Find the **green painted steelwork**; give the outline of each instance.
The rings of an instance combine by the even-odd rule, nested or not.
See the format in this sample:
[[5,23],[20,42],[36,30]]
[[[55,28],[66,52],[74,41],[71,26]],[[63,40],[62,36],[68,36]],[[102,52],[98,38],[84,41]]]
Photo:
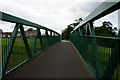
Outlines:
[[[102,4],[94,11],[87,17],[85,18],[83,22],[76,27],[71,33],[71,41],[80,53],[83,58],[88,65],[88,67],[93,74],[97,79],[106,79],[104,78],[113,79],[118,79],[119,77],[120,72],[118,71],[119,69],[120,57],[119,52],[120,54],[120,33],[119,31],[118,37],[107,37],[95,36],[94,28],[93,23],[96,20],[110,13],[119,9],[120,1],[120,0],[117,1],[119,2],[105,2]],[[16,25],[13,32],[11,37],[4,37],[2,38],[3,52],[3,76],[8,74],[8,72],[17,67],[19,66],[17,65],[21,66],[21,63],[25,62],[31,59],[36,55],[52,45],[58,42],[60,42],[60,34],[48,28],[37,24],[20,18],[1,12],[0,13],[2,16],[1,20],[4,21],[15,23]],[[26,31],[24,31],[24,25],[29,26],[36,28],[35,33],[33,36],[26,36]],[[21,37],[20,37],[17,35],[18,31],[19,28],[21,32]],[[42,29],[46,31],[45,32],[43,35],[41,32]],[[48,30],[51,33],[49,34],[48,35]],[[21,49],[20,50],[20,51],[17,50]]]
[[3,12],[0,11],[1,16],[2,14],[2,18],[0,18],[0,20],[9,22],[23,24],[24,25],[33,27],[47,30],[51,31],[59,35],[60,35],[60,34],[53,30],[46,27],[40,25],[26,20],[13,16],[9,14],[7,14]]
[[[1,12],[0,13],[1,15],[2,13],[2,18],[0,18],[3,21],[14,23],[16,24],[13,33],[12,31],[12,36],[8,37],[5,37],[3,34],[2,41],[2,54],[3,58],[2,59],[3,69],[2,76],[4,76],[8,74],[15,69],[19,68],[19,66],[23,66],[21,65],[25,63],[23,62],[26,62],[31,59],[36,55],[52,45],[58,42],[60,42],[60,34],[55,31],[52,30],[46,27],[31,22],[14,16]],[[27,31],[24,30],[24,25],[36,28],[36,30],[32,31],[31,32],[32,35],[33,36],[28,35]],[[46,35],[43,34],[42,35],[40,30],[44,30],[46,31]],[[48,35],[48,31],[50,31],[50,35]],[[52,35],[52,33],[55,34],[57,35]],[[33,33],[34,31],[34,34],[32,34]],[[20,32],[19,30],[20,28]]]
[[24,43],[29,57],[30,59],[32,56],[28,43],[25,33],[23,26],[22,24],[20,27],[21,35],[22,33]]
[[110,13],[119,9],[120,9],[119,4],[120,6],[120,0],[115,1],[117,2],[105,2],[103,3],[90,14],[80,23],[82,24],[77,25],[77,26],[73,31],[80,27],[81,26],[83,26],[87,24],[87,22],[90,22],[88,21],[92,22]]
[[42,39],[40,30],[38,28],[38,32],[40,43],[42,51],[44,49]]
[[37,38],[39,35],[39,29],[37,29],[35,34],[34,45],[33,43],[32,55],[36,54],[35,53],[36,46],[37,42]]
[[98,19],[110,13],[119,9],[120,9],[119,4],[120,6],[120,0],[117,1],[119,2],[105,2],[103,3],[97,8],[89,15],[71,32],[70,39],[71,41],[79,52],[88,66],[89,69],[96,79],[100,80],[103,79],[110,79],[119,80],[120,78],[120,46],[120,32],[118,33],[118,37],[109,37],[95,36],[94,27],[93,22]]
[[15,42],[15,38],[17,38],[14,36],[17,36],[17,33],[20,26],[20,24],[16,24],[14,31],[13,31],[11,39],[9,43],[5,54],[6,54],[6,57],[3,64],[3,74],[5,74],[9,60],[12,50],[13,46]]

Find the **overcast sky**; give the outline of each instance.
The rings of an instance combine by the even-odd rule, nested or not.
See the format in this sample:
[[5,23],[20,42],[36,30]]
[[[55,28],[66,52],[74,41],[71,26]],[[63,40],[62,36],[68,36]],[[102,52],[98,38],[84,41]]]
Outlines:
[[[75,20],[81,17],[83,19],[89,14],[105,0],[97,0],[97,3],[96,0],[0,0],[0,11],[16,16],[33,22],[47,27],[56,31],[60,33],[61,33],[61,31],[65,29],[67,26],[68,25],[74,22],[74,20]],[[105,20],[107,21],[111,21],[115,27],[116,25],[117,27],[117,21],[114,21],[118,19],[118,16],[117,11],[113,13],[115,14],[111,14],[107,16],[102,19],[101,19],[94,24],[99,25],[101,25],[100,20],[101,22]],[[15,24],[9,24],[4,22],[0,22],[0,28],[2,28],[4,32],[8,32],[13,30],[13,25]]]

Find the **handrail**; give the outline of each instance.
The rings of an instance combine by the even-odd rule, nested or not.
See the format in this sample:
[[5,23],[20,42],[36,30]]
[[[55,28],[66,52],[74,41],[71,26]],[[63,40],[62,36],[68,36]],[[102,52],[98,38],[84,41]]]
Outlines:
[[2,19],[1,17],[0,20],[1,20],[14,23],[19,23],[24,25],[33,27],[47,30],[54,32],[59,35],[60,35],[60,34],[53,30],[48,28],[35,23],[22,19],[18,17],[16,17],[6,13],[0,11],[0,15],[2,15]]
[[71,33],[75,30],[84,25],[88,22],[92,22],[110,13],[119,9],[120,9],[119,4],[120,6],[120,0],[117,1],[119,2],[104,2],[97,8],[91,13],[78,25],[77,26]]
[[[58,42],[60,42],[60,34],[57,32],[53,30],[48,28],[32,22],[22,19],[6,13],[2,12],[0,12],[0,20],[7,22],[14,23],[16,24],[13,31],[10,36],[11,37],[9,37],[4,34],[2,35],[3,37],[1,38],[2,44],[2,58],[3,56],[2,61],[2,77],[4,77],[5,76],[19,67],[23,64],[31,59],[39,53],[41,52],[52,45]],[[30,35],[27,35],[27,31],[24,30],[24,25],[28,26],[29,27],[33,27],[37,29],[33,31],[32,30]],[[46,34],[42,35],[41,30],[41,29],[46,31],[43,32]],[[11,57],[11,56],[15,56],[16,57]],[[49,31],[50,33],[47,32]],[[20,32],[19,30],[20,28]],[[31,35],[32,33],[32,37]],[[21,41],[22,40],[24,41]]]
[[119,76],[120,72],[120,63],[119,65],[120,59],[120,41],[120,29],[117,37],[110,37],[96,36],[95,33],[95,29],[93,23],[94,21],[119,9],[120,9],[120,0],[117,1],[119,2],[104,2],[97,8],[84,19],[81,23],[77,25],[75,29],[71,32],[70,37],[71,42],[72,42],[83,58],[87,65],[87,66],[91,72],[97,80],[106,79],[106,78],[112,80],[112,79],[116,79],[120,78]]

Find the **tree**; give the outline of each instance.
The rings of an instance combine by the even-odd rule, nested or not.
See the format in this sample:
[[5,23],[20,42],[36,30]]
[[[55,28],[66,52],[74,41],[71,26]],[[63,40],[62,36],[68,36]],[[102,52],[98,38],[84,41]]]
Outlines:
[[77,19],[76,19],[74,23],[73,23],[69,25],[73,26],[74,29],[78,24],[81,24],[79,23],[83,21],[83,19],[81,18]]
[[62,39],[70,39],[70,34],[73,29],[74,28],[70,26],[72,25],[68,25],[68,27],[64,30],[62,32]]
[[109,22],[105,21],[103,23],[102,21],[102,26],[98,27],[95,27],[95,32],[96,36],[100,36],[111,37],[115,37],[116,36],[116,32],[117,28],[116,26],[113,30],[112,25],[112,23],[108,21]]
[[84,19],[80,18],[78,19],[76,19],[75,22],[68,25],[66,29],[65,27],[65,30],[62,31],[62,39],[70,39],[70,34],[73,29],[79,24],[80,24],[80,22]]
[[102,21],[102,26],[107,27],[112,27],[112,23],[110,21],[106,22],[108,21],[104,21],[103,23]]
[[34,31],[34,29],[32,28],[30,28],[26,31]]

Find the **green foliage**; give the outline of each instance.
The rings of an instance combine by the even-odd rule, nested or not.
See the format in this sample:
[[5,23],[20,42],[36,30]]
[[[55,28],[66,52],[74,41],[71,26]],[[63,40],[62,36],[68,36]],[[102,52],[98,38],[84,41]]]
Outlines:
[[32,28],[30,28],[26,31],[34,31],[34,29]]
[[63,29],[62,35],[62,39],[70,39],[70,33],[73,29],[73,26],[72,28],[69,24],[68,27],[68,29],[67,27],[64,31]]
[[75,22],[67,26],[69,27],[65,28],[66,29],[62,31],[62,39],[68,39],[66,40],[70,39],[70,34],[73,29],[84,19],[80,18],[76,20],[75,21]]
[[[14,68],[15,67],[28,59],[29,59],[26,48],[25,49],[25,45],[23,39],[24,38],[19,38],[17,37],[15,41],[14,46],[13,46],[11,54],[7,68],[7,72],[8,71]],[[40,42],[39,37],[37,39],[36,46],[33,46],[34,44],[35,38],[27,38],[29,47],[30,47],[31,53],[34,47],[35,47],[35,53],[33,54],[38,54],[40,52],[44,50],[55,43],[58,43],[56,42],[60,41],[60,37],[59,36],[47,37],[42,36],[41,38],[42,40],[43,49]],[[5,37],[7,38],[1,38],[2,48],[2,59],[4,65],[4,61],[7,57],[6,53],[8,44],[10,41],[10,37]]]
[[116,26],[113,30],[112,25],[112,23],[108,21],[109,22],[104,21],[103,23],[102,21],[102,26],[98,27],[95,27],[95,32],[96,36],[100,36],[109,37],[116,37],[116,32],[115,31],[117,30]]

